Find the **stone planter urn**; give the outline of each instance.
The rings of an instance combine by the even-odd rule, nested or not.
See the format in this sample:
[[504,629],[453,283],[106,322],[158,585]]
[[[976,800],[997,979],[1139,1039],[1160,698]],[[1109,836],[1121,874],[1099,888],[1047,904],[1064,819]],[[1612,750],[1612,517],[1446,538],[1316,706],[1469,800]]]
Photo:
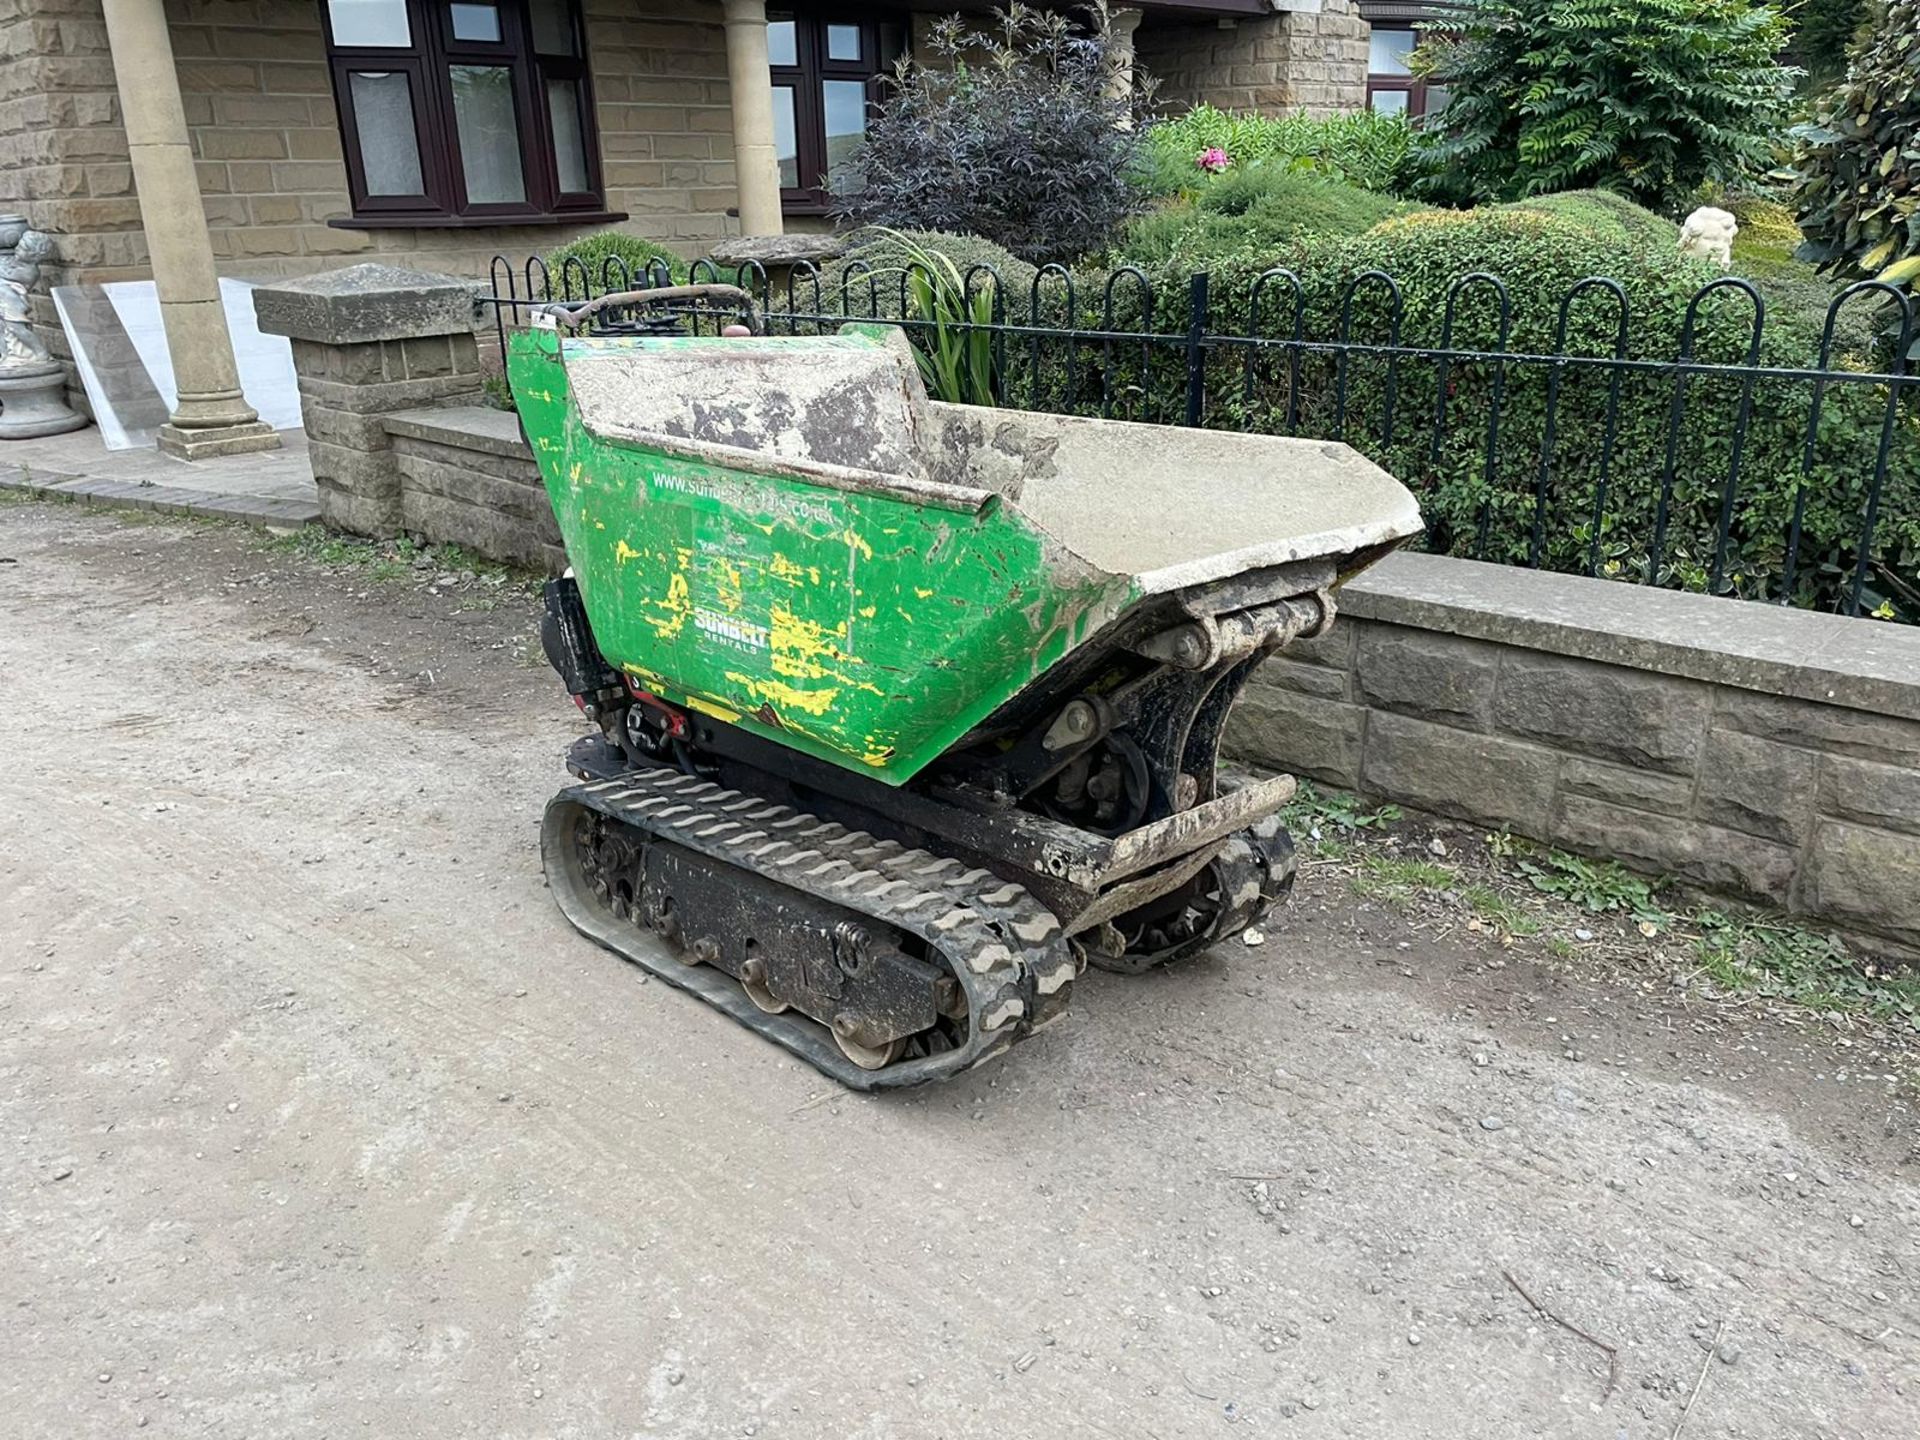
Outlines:
[[36,438],[78,429],[89,423],[86,417],[72,410],[65,402],[65,372],[31,328],[29,295],[43,261],[51,254],[52,242],[47,235],[31,229],[25,216],[0,214],[0,439]]

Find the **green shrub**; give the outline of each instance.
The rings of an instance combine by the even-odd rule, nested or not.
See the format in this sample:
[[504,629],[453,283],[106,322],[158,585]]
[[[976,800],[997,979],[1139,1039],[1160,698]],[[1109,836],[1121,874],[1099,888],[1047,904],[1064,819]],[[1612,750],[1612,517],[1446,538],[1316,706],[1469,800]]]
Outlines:
[[1752,248],[1789,256],[1803,243],[1804,237],[1790,208],[1770,197],[1748,193],[1724,196],[1718,203],[1734,216],[1739,226],[1736,247],[1743,243]]
[[1452,93],[1448,107],[1425,120],[1419,142],[1420,192],[1448,203],[1481,203],[1584,188],[1614,189],[1654,209],[1672,211],[1704,180],[1727,180],[1770,163],[1770,142],[1785,114],[1794,72],[1776,59],[1788,27],[1777,10],[1746,0],[1466,0],[1448,13],[1447,32],[1426,35],[1414,58],[1415,70]]
[[1793,11],[1795,28],[1790,48],[1794,61],[1807,72],[1807,85],[1815,93],[1822,93],[1845,76],[1848,66],[1848,57],[1868,22],[1870,7],[1866,0],[1803,0]]
[[1143,101],[1113,92],[1115,56],[1101,5],[1091,28],[1077,29],[1065,15],[1009,2],[986,26],[969,26],[957,15],[936,22],[919,48],[926,60],[903,59],[854,152],[830,177],[836,212],[859,222],[906,230],[961,231],[985,235],[1032,262],[1069,260],[1101,246],[1139,203],[1130,179],[1141,137],[1134,123],[1144,117]]
[[[1512,564],[1532,559],[1551,388],[1554,442],[1539,521],[1540,564],[1696,590],[1709,589],[1741,406],[1748,408],[1719,588],[1745,596],[1780,595],[1795,506],[1803,524],[1790,598],[1827,610],[1845,603],[1888,396],[1877,384],[1827,385],[1809,471],[1802,475],[1812,390],[1810,381],[1758,380],[1747,398],[1738,376],[1707,374],[1681,380],[1681,433],[1669,468],[1666,442],[1677,382],[1667,371],[1566,366],[1558,373],[1545,364],[1452,358],[1444,371],[1426,356],[1305,351],[1294,364],[1285,353],[1216,345],[1207,356],[1206,424],[1347,440],[1405,481],[1420,495],[1432,549]],[[1371,270],[1391,273],[1403,297],[1398,340],[1405,349],[1502,349],[1495,292],[1481,281],[1458,292],[1450,336],[1444,331],[1449,292],[1459,277],[1482,271],[1502,279],[1510,301],[1507,353],[1551,355],[1558,344],[1562,302],[1576,283],[1594,274],[1614,277],[1627,298],[1629,358],[1667,362],[1678,356],[1688,303],[1719,271],[1666,245],[1649,247],[1628,232],[1529,207],[1489,207],[1470,212],[1428,211],[1390,218],[1361,236],[1304,235],[1276,255],[1222,257],[1209,264],[1213,332],[1286,337],[1294,328],[1290,288],[1269,279],[1257,317],[1249,300],[1261,272],[1282,264],[1301,278],[1304,336],[1324,343],[1339,336],[1347,286]],[[1186,351],[1177,338],[1156,347],[1049,344],[1039,364],[1011,347],[1001,403],[1178,423],[1184,406]],[[1920,620],[1920,428],[1907,419],[1896,430],[1865,607]],[[1740,294],[1720,291],[1700,303],[1691,353],[1709,365],[1745,362],[1753,310]],[[1135,287],[1122,287],[1114,324],[1179,337],[1186,330],[1189,265],[1177,262],[1153,272],[1153,313],[1140,310]],[[1759,357],[1763,366],[1806,367],[1816,356],[1820,331],[1814,316],[1772,305]],[[1606,292],[1590,289],[1568,310],[1567,353],[1601,358],[1614,353],[1618,310]],[[1354,343],[1382,345],[1390,336],[1385,286],[1368,280],[1354,293],[1350,324]],[[1648,577],[1648,552],[1665,491],[1666,532],[1657,575]],[[1079,325],[1100,323],[1095,306],[1083,301]],[[1043,318],[1057,325],[1069,319],[1054,303]],[[1609,396],[1616,398],[1608,465]]]
[[1356,186],[1291,169],[1278,162],[1270,161],[1221,176],[1188,200],[1173,202],[1129,224],[1115,253],[1118,260],[1146,265],[1203,264],[1221,257],[1275,255],[1299,236],[1314,234],[1354,235],[1405,209],[1398,201]]
[[1892,0],[1882,7],[1854,53],[1850,74],[1821,107],[1817,122],[1796,132],[1802,144],[1797,156],[1799,224],[1808,237],[1800,255],[1844,279],[1875,277],[1904,283],[1920,277],[1920,0]]
[[[582,236],[544,256],[554,299],[579,300],[630,284],[633,289],[647,287],[650,267],[664,263],[674,283],[682,283],[687,279],[688,265],[681,257],[659,245],[624,231],[609,229]],[[582,266],[586,277],[583,291]]]
[[1131,263],[1162,268],[1171,263],[1201,222],[1199,213],[1191,201],[1175,200],[1157,207],[1128,222],[1111,256],[1115,264]]
[[[1459,277],[1481,271],[1501,278],[1511,301],[1508,353],[1553,354],[1563,299],[1581,279],[1612,275],[1627,295],[1629,357],[1666,362],[1677,356],[1688,302],[1719,270],[1676,252],[1669,226],[1608,200],[1574,196],[1542,203],[1394,215],[1363,233],[1299,235],[1270,253],[1232,252],[1209,260],[1212,332],[1285,338],[1294,328],[1289,288],[1269,279],[1258,316],[1249,301],[1261,273],[1283,265],[1301,278],[1303,334],[1312,342],[1337,338],[1347,286],[1370,270],[1390,272],[1402,290],[1401,345],[1412,350],[1440,345],[1449,290]],[[1432,549],[1508,563],[1531,559],[1551,370],[1542,364],[1450,360],[1443,389],[1435,360],[1405,353],[1392,365],[1376,354],[1305,351],[1294,366],[1285,353],[1218,345],[1206,359],[1206,424],[1347,440],[1408,483],[1422,499]],[[1791,599],[1810,608],[1837,609],[1850,593],[1857,538],[1886,407],[1886,390],[1863,381],[1826,386],[1810,472],[1802,472],[1812,384],[1768,379],[1753,386],[1721,587],[1737,594],[1779,596],[1793,511],[1805,498]],[[1555,436],[1538,559],[1548,568],[1642,580],[1662,491],[1675,378],[1657,369],[1620,374],[1604,507],[1599,506],[1612,371],[1566,366],[1553,399]],[[1003,339],[994,367],[1001,405],[1179,423],[1184,415],[1190,260],[1147,265],[1148,287],[1124,275],[1112,286],[1112,328],[1167,336],[1158,343]],[[1743,387],[1736,376],[1688,378],[1659,583],[1708,589]],[[1920,621],[1920,426],[1905,418],[1896,430],[1865,608]],[[1105,275],[1076,275],[1073,309],[1057,274],[1043,278],[1037,309],[1029,299],[1037,271],[978,238],[924,234],[909,239],[967,266],[991,263],[1003,278],[1008,320],[1097,329],[1107,322]],[[1805,367],[1816,357],[1826,300],[1787,304],[1776,281],[1760,281],[1769,309],[1759,361],[1772,367]],[[1692,353],[1706,363],[1739,364],[1747,355],[1752,307],[1724,291],[1701,303]],[[856,259],[875,266],[877,313],[898,317],[906,245],[870,233],[822,281],[824,308],[838,312],[838,276]],[[1616,340],[1616,311],[1605,293],[1590,290],[1569,309],[1568,353],[1608,357]],[[1457,296],[1451,343],[1458,350],[1492,350],[1500,338],[1491,288],[1476,282]],[[1384,287],[1374,280],[1355,292],[1350,332],[1356,344],[1383,344],[1389,336]],[[1843,310],[1835,363],[1863,368],[1861,304]],[[1485,461],[1498,392],[1498,433],[1490,472]],[[864,282],[855,280],[852,313],[867,313]],[[1446,424],[1437,445],[1435,417],[1444,402]]]
[[886,231],[883,237],[901,249],[907,261],[904,317],[918,323],[909,330],[917,365],[929,395],[940,401],[990,406],[995,403],[993,334],[987,327],[993,322],[994,296],[990,286],[969,283],[963,267],[950,256],[918,242],[900,232]]
[[[904,293],[910,306],[912,296],[902,288],[914,266],[924,264],[927,255],[944,256],[975,288],[985,281],[977,267],[985,266],[997,273],[1005,290],[1004,300],[1012,315],[1014,305],[1024,306],[1038,269],[981,237],[930,231],[901,231],[872,227],[856,232],[845,254],[821,270],[819,299],[825,313],[841,313],[843,306],[848,314],[900,318]],[[813,302],[810,286],[796,285],[795,307],[808,308]]]
[[1513,203],[1509,208],[1555,216],[1571,222],[1599,236],[1629,242],[1645,250],[1677,248],[1679,225],[1612,191],[1589,189],[1538,195]]
[[[1405,118],[1364,112],[1320,118],[1296,114],[1280,117],[1234,114],[1202,103],[1178,117],[1159,122],[1147,129],[1138,182],[1152,194],[1165,195],[1205,190],[1230,181],[1237,172],[1274,162],[1381,193],[1394,193],[1413,135]],[[1224,151],[1232,163],[1227,172],[1215,178],[1199,168],[1196,157],[1211,147]]]

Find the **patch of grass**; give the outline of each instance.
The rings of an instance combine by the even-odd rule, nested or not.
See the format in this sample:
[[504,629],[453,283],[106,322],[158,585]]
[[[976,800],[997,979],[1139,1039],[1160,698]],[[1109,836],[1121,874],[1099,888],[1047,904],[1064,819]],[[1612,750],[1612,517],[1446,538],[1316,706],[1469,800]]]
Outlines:
[[1422,860],[1369,856],[1363,863],[1364,867],[1384,880],[1414,888],[1448,888],[1455,884],[1458,878],[1455,872],[1449,867]]
[[1539,891],[1578,905],[1592,913],[1625,911],[1638,919],[1664,924],[1668,917],[1654,900],[1655,884],[1612,861],[1598,861],[1553,850],[1534,850],[1530,858],[1518,858],[1515,866]]
[[1458,874],[1451,868],[1428,861],[1368,854],[1362,857],[1359,872],[1352,880],[1353,891],[1365,897],[1396,903],[1412,898],[1418,892],[1451,889],[1458,883]]
[[1475,884],[1462,889],[1461,898],[1479,919],[1496,929],[1518,936],[1528,936],[1538,933],[1543,927],[1543,921],[1535,914],[1492,887],[1484,884]]
[[1691,917],[1701,932],[1693,943],[1693,955],[1707,976],[1726,991],[1788,1001],[1817,1011],[1862,1014],[1920,1032],[1920,975],[1884,969],[1855,955],[1837,937],[1786,924],[1733,917],[1712,909],[1701,909]]
[[[538,592],[541,576],[489,559],[455,543],[422,546],[406,536],[391,540],[371,540],[329,532],[315,525],[288,534],[270,537],[263,543],[267,551],[334,568],[365,568],[368,578],[378,583],[393,583],[412,577],[450,573],[473,576],[492,586]],[[493,608],[497,598],[482,606],[468,608]],[[425,567],[417,564],[423,558],[429,562]]]
[[1356,797],[1339,792],[1322,792],[1310,782],[1303,780],[1282,815],[1296,842],[1317,858],[1330,859],[1345,858],[1349,842],[1361,831],[1382,829],[1400,819],[1403,812],[1395,805],[1368,807]]
[[517,405],[514,399],[507,379],[504,374],[489,373],[482,378],[482,392],[485,403],[493,408],[505,411],[517,411]]
[[[79,497],[57,490],[18,489],[11,487],[0,487],[0,504],[12,505],[45,504],[75,505],[79,503]],[[23,466],[21,475],[25,479],[31,479],[31,472]]]
[[333,566],[372,565],[401,558],[395,552],[397,547],[404,546],[418,554],[411,541],[379,542],[336,534],[318,526],[306,526],[286,534],[269,536],[262,547],[270,552]]
[[1411,888],[1386,881],[1363,871],[1352,876],[1349,882],[1350,891],[1360,898],[1398,907],[1409,904],[1414,897]]
[[[1321,791],[1304,782],[1284,815],[1304,853],[1338,866],[1354,896],[1387,906],[1442,917],[1464,911],[1479,923],[1467,927],[1504,946],[1523,938],[1557,962],[1673,963],[1685,955],[1700,982],[1723,996],[1771,1000],[1823,1013],[1859,1017],[1920,1037],[1920,973],[1873,962],[1831,935],[1807,929],[1761,909],[1731,914],[1714,907],[1675,903],[1660,881],[1636,874],[1617,863],[1569,854],[1504,831],[1484,833],[1485,857],[1463,852],[1441,861],[1397,853],[1407,838],[1389,833],[1402,814],[1395,806],[1370,807],[1348,795]],[[1626,924],[1595,926],[1608,933],[1574,938],[1590,916],[1608,916]]]

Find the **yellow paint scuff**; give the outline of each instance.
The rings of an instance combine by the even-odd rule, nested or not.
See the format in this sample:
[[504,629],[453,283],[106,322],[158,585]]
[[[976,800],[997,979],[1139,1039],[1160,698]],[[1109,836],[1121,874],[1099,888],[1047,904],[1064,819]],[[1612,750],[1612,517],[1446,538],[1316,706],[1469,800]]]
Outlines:
[[841,692],[838,687],[810,690],[800,689],[778,680],[758,680],[743,674],[731,671],[726,673],[727,680],[739,686],[752,698],[775,707],[801,711],[816,717],[823,717]]
[[859,657],[848,653],[839,646],[847,637],[847,622],[831,627],[800,617],[784,606],[775,605],[770,613],[769,636],[770,660],[776,674],[799,680],[831,680],[877,695],[885,693],[877,686],[867,681],[854,679],[836,666],[841,664],[855,666],[865,664]]
[[667,596],[659,600],[645,600],[640,602],[645,606],[667,612],[660,616],[646,616],[647,623],[653,626],[660,639],[676,639],[692,612],[689,586],[685,574],[681,571],[671,575]]
[[686,704],[690,708],[727,723],[737,723],[741,718],[740,713],[721,704],[690,694],[686,698]]
[[723,559],[717,559],[711,575],[715,599],[719,605],[730,613],[739,613],[743,599],[740,569]]

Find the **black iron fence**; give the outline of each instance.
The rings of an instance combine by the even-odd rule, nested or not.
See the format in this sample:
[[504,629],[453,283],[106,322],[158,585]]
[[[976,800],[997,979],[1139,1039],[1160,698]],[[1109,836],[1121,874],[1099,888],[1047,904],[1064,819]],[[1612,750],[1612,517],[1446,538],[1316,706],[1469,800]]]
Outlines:
[[[1411,304],[1403,281],[1378,270],[1329,280],[1278,269],[1226,278],[1198,272],[1175,283],[1130,266],[1091,279],[1050,265],[1015,287],[984,265],[960,276],[968,297],[986,297],[963,319],[916,296],[916,269],[799,267],[773,283],[757,265],[730,271],[700,260],[690,279],[733,281],[757,296],[769,331],[810,335],[862,320],[900,326],[931,351],[935,339],[983,347],[993,402],[1019,408],[1345,441],[1397,475],[1421,497],[1428,549],[1473,558],[1920,623],[1920,415],[1912,301],[1893,286],[1865,281],[1842,290],[1822,312],[1770,317],[1762,292],[1743,278],[1718,279],[1690,295],[1647,295],[1604,277],[1583,278],[1552,295],[1481,272],[1423,288],[1425,301]],[[553,274],[537,258],[519,265],[497,258],[492,285],[501,335],[533,305],[669,283],[664,265],[636,276],[615,257],[592,272],[575,260]],[[603,328],[715,329],[729,317],[682,307],[668,316],[603,312]]]

